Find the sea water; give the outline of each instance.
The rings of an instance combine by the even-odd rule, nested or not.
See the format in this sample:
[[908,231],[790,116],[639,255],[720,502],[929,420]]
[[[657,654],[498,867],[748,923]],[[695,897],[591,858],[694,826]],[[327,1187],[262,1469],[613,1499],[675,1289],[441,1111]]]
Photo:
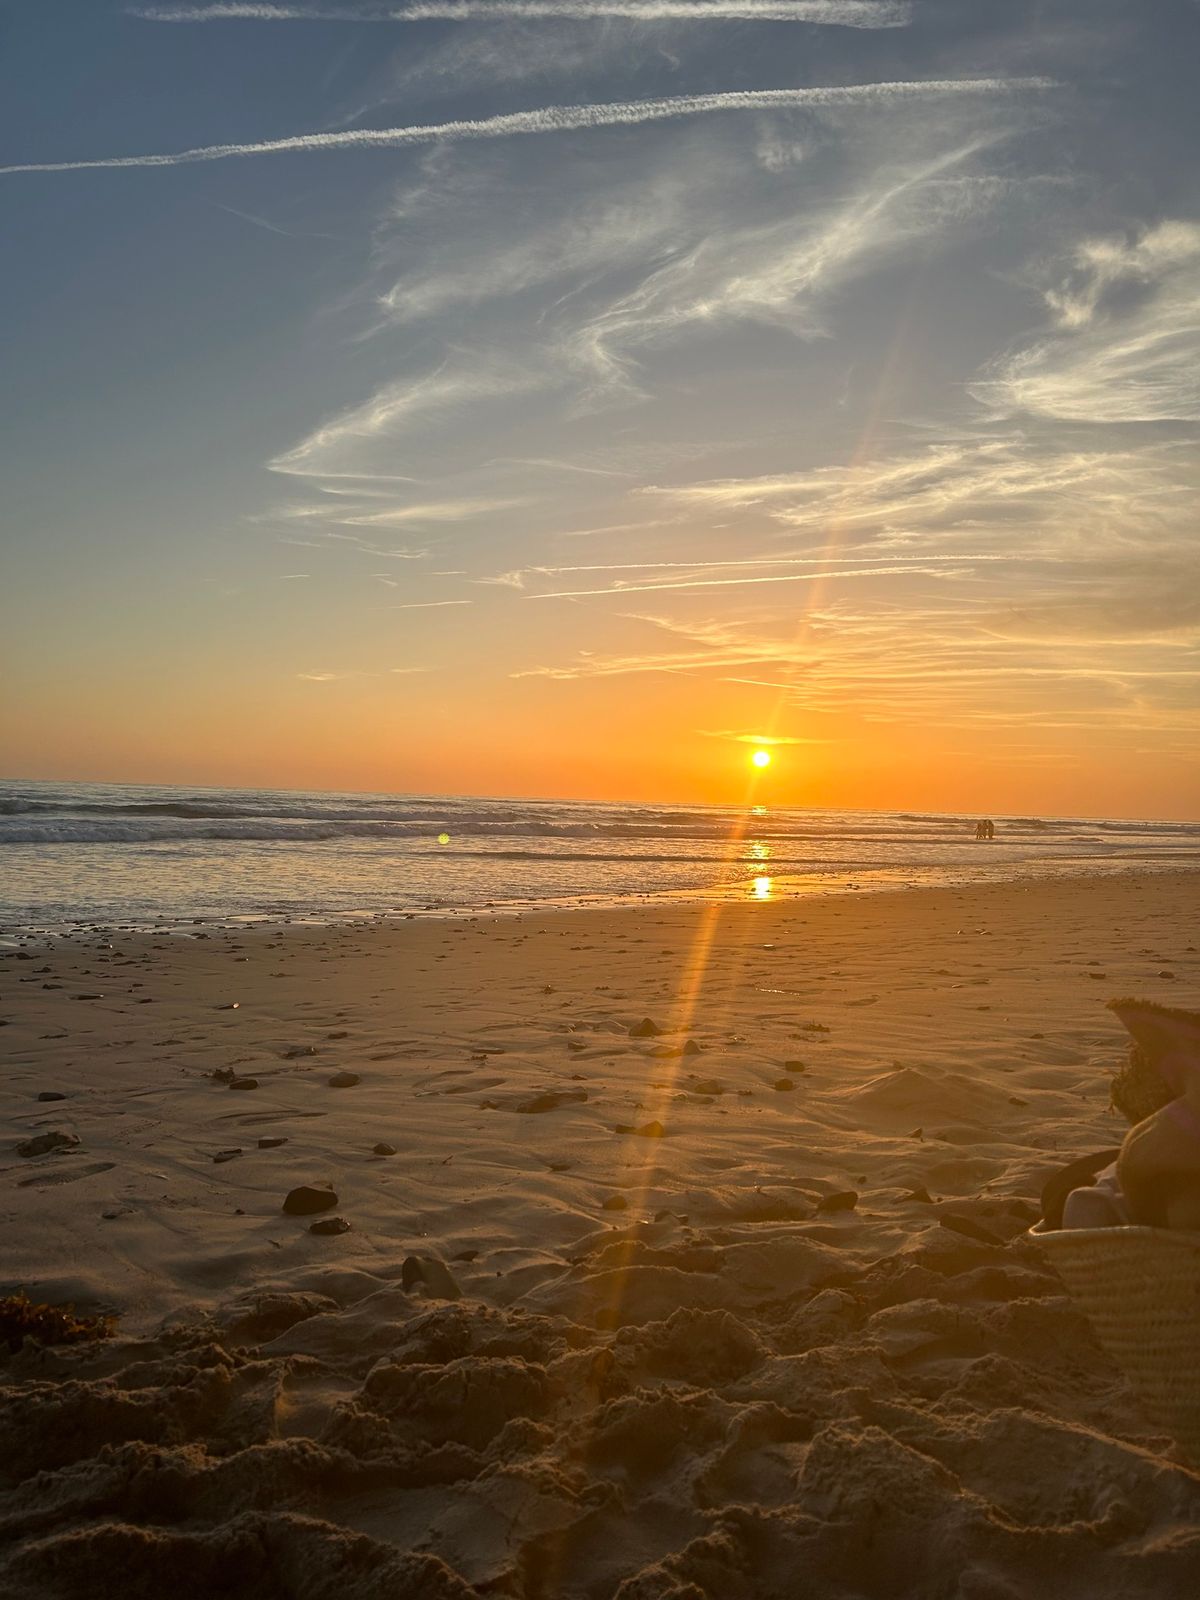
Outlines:
[[684,897],[764,901],[795,894],[1200,866],[1200,823],[997,816],[995,841],[975,841],[976,816],[921,813],[617,804],[451,797],[2,781],[0,785],[0,926],[10,932],[31,928],[64,929],[97,923],[143,926],[187,921],[293,917],[319,921],[428,912],[490,911]]

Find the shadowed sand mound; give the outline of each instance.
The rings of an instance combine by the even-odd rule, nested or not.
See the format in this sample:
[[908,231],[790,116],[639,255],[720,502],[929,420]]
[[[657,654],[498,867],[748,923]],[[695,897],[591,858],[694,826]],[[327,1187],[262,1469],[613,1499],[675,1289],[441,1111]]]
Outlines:
[[[861,1271],[766,1222],[764,1240],[720,1244],[684,1228],[626,1230],[626,1291],[614,1284],[613,1242],[596,1240],[571,1273],[578,1304],[608,1304],[615,1327],[602,1333],[562,1316],[464,1301],[430,1304],[385,1281],[351,1299],[281,1291],[247,1299],[200,1326],[103,1346],[27,1352],[12,1361],[0,1400],[4,1593],[14,1600],[80,1595],[156,1600],[186,1577],[190,1592],[244,1600],[455,1600],[475,1594],[627,1600],[766,1600],[804,1594],[1000,1598],[1021,1594],[1165,1596],[1200,1559],[1200,1476],[1164,1458],[1051,1272],[1023,1238],[997,1248],[948,1239]],[[781,1297],[760,1275],[808,1280]],[[643,1249],[665,1258],[653,1267],[631,1264]]]

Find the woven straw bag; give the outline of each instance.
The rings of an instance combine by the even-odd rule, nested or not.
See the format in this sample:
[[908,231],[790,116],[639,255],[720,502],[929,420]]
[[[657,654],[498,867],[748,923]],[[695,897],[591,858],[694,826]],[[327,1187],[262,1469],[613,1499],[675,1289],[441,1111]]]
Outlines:
[[1039,1223],[1029,1234],[1046,1251],[1062,1279],[1087,1316],[1105,1352],[1126,1375],[1151,1417],[1173,1437],[1192,1464],[1200,1468],[1200,1232],[1140,1226],[1044,1231]]

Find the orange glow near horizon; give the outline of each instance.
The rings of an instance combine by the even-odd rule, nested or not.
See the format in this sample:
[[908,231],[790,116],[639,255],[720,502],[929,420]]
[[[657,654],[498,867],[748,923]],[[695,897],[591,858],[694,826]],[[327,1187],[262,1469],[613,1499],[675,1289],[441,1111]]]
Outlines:
[[[49,670],[0,710],[0,737],[12,777],[193,786],[738,806],[746,804],[757,783],[775,806],[1068,816],[1195,817],[1200,811],[1196,770],[1169,744],[1157,752],[1141,737],[1134,752],[1117,733],[1101,741],[1091,726],[986,723],[981,730],[937,721],[927,697],[916,698],[892,722],[868,718],[850,691],[843,705],[804,710],[766,675],[749,682],[674,673],[554,679],[486,677],[476,640],[440,635],[429,624],[426,675],[367,675],[322,683],[284,674],[261,653],[227,654],[216,647],[176,666],[159,638],[141,641],[164,669],[153,677],[116,659],[86,663],[81,635],[63,644]],[[804,759],[780,759],[780,749],[794,740]],[[752,764],[759,748],[773,755],[765,770]]]

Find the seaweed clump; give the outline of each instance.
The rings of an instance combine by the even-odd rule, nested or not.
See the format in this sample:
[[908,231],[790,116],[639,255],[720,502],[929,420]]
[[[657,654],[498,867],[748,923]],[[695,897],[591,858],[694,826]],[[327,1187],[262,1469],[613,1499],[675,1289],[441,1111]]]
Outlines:
[[109,1316],[77,1317],[71,1307],[64,1308],[31,1301],[23,1291],[0,1298],[0,1343],[6,1344],[10,1353],[18,1353],[26,1339],[33,1339],[43,1345],[56,1345],[97,1341],[111,1337],[115,1329],[115,1318]]

